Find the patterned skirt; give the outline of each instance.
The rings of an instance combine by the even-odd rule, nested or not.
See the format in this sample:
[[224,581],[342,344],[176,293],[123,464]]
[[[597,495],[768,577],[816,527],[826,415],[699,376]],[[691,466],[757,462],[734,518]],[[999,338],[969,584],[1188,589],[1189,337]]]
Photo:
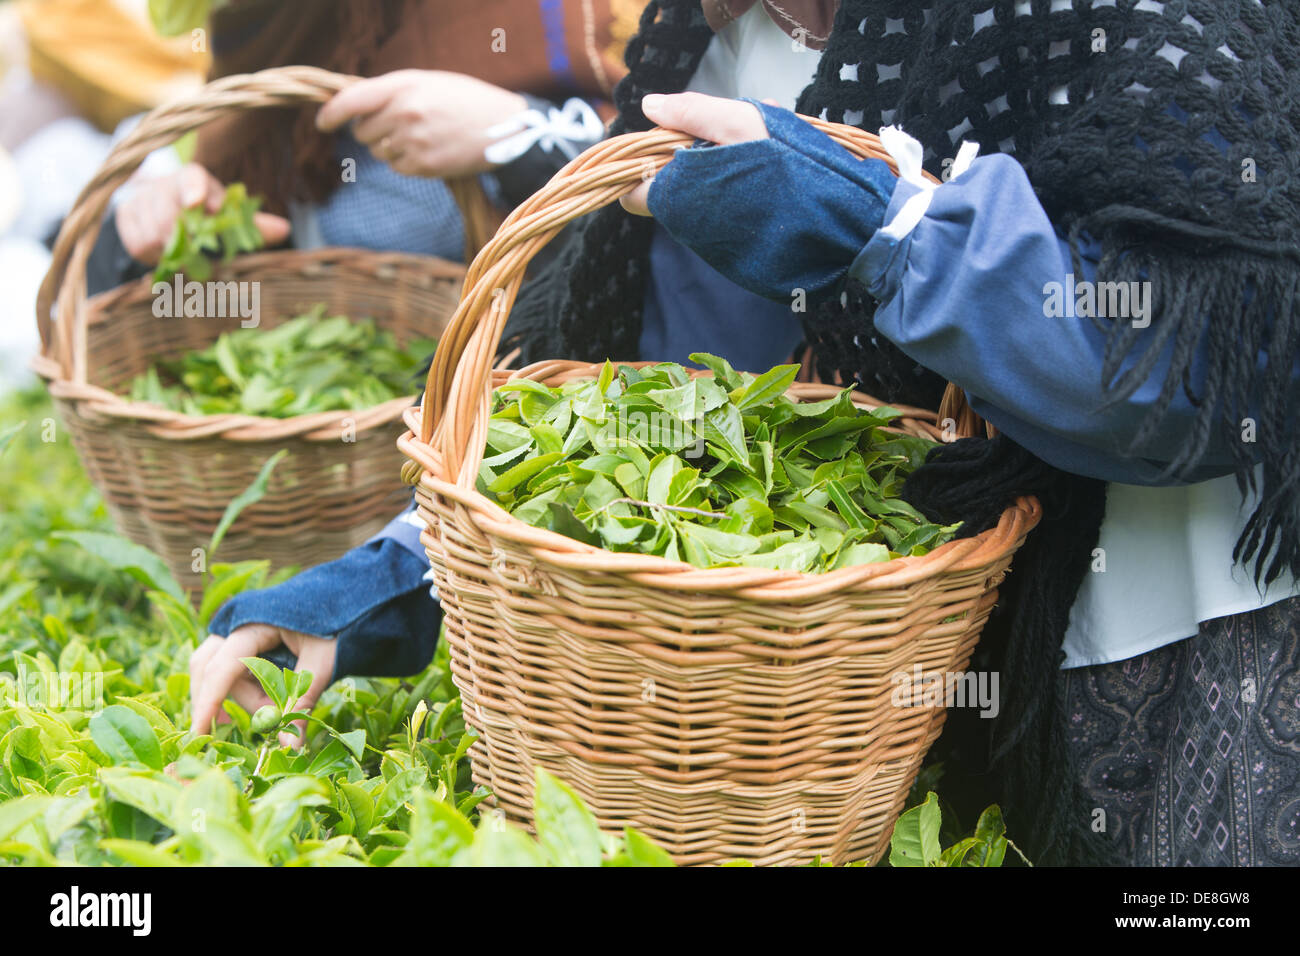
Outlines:
[[1300,866],[1300,598],[1293,598],[1262,609],[1202,623],[1197,635],[1128,660],[1062,672],[1072,748],[1082,774],[1085,791],[1095,800],[1093,830],[1111,834],[1127,859],[1137,866]]

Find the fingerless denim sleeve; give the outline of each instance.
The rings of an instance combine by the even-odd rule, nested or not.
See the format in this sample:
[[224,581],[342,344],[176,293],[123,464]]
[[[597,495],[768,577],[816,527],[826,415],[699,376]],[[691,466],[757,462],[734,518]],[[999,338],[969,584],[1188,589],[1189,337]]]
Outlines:
[[[369,541],[337,559],[309,569],[274,587],[242,593],[228,600],[214,616],[208,630],[221,637],[246,624],[264,623],[338,641],[334,680],[347,676],[404,676],[421,671],[432,658],[443,614],[426,577],[430,565],[419,540],[419,526],[412,507]],[[290,660],[272,658],[284,666],[293,666]]]
[[657,175],[649,192],[649,210],[677,241],[690,248],[731,281],[766,298],[789,304],[796,290],[803,290],[812,304],[836,292],[851,262],[880,226],[896,181],[885,162],[874,159],[860,160],[805,121],[785,110],[754,102],[762,115],[770,137],[726,146],[701,146],[680,150]]

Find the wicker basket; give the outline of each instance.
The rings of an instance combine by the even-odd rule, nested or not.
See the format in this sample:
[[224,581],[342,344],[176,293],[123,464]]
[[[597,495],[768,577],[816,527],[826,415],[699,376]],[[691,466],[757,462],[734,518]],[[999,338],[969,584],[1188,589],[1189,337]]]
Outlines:
[[[596,374],[598,366],[556,361],[509,373],[491,371],[491,360],[528,259],[567,221],[617,199],[690,139],[660,130],[608,140],[579,157],[511,216],[470,267],[465,293],[431,369],[423,408],[406,411],[410,431],[399,440],[427,529],[423,534],[443,606],[453,669],[469,725],[482,736],[471,751],[475,780],[491,788],[496,805],[514,820],[530,820],[534,767],[541,766],[573,785],[607,831],[636,825],[686,865],[741,857],[763,864],[879,859],[924,755],[941,730],[944,709],[894,705],[895,675],[920,667],[925,676],[964,670],[1014,552],[1041,515],[1035,499],[1020,500],[985,534],[944,545],[925,556],[814,574],[746,568],[702,569],[652,556],[608,552],[519,522],[473,489],[484,446],[491,387],[515,375],[552,383]],[[851,127],[816,124],[857,154],[886,158],[876,138]],[[911,433],[941,438],[934,413],[906,408],[899,425]],[[835,392],[829,385],[797,385],[791,392],[812,400]]]
[[[110,196],[151,152],[208,121],[234,111],[323,101],[353,80],[313,68],[293,67],[219,79],[191,96],[153,111],[116,147],[80,197],[64,225],[37,301],[42,350],[33,366],[45,380],[90,477],[102,493],[116,525],[124,534],[162,556],[183,585],[197,584],[194,549],[204,547],[229,501],[252,481],[267,459],[282,447],[291,452],[275,471],[266,498],[243,513],[220,547],[220,560],[267,558],[275,565],[309,565],[330,559],[367,539],[406,504],[408,492],[400,480],[401,457],[393,446],[407,397],[361,411],[326,412],[283,419],[238,415],[189,416],[121,397],[132,378],[158,361],[209,346],[222,333],[239,327],[240,318],[156,318],[149,277],[86,299],[85,266]],[[270,251],[242,256],[214,270],[213,281],[259,281],[261,325],[270,328],[321,301],[330,311],[371,318],[400,341],[440,335],[457,300],[465,267],[429,256],[334,248],[312,251]],[[484,235],[487,206],[481,192],[459,184],[452,186],[465,214],[468,235]]]

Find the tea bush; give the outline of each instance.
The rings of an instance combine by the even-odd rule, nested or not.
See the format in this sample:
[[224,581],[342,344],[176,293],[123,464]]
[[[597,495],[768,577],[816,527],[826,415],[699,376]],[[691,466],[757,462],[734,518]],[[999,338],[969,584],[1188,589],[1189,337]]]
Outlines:
[[[424,673],[405,679],[350,679],[334,684],[307,715],[294,710],[303,677],[258,660],[250,664],[275,705],[252,716],[228,701],[229,721],[211,734],[192,736],[188,729],[188,658],[217,604],[227,595],[276,580],[265,563],[213,564],[206,578],[206,599],[196,612],[157,557],[117,536],[42,391],[25,391],[0,400],[0,663],[0,860],[13,864],[164,865],[219,864],[326,865],[673,865],[667,854],[634,829],[607,836],[566,784],[541,772],[536,779],[536,835],[479,806],[487,793],[472,785],[466,753],[475,738],[466,731],[444,646]],[[892,860],[895,865],[999,865],[1007,849],[999,814],[986,813],[973,837],[942,851],[938,804],[932,796],[900,820]],[[300,753],[278,746],[275,730],[292,719],[308,719],[307,743]],[[931,767],[918,783],[925,789],[936,776]],[[242,502],[258,497],[256,482]]]

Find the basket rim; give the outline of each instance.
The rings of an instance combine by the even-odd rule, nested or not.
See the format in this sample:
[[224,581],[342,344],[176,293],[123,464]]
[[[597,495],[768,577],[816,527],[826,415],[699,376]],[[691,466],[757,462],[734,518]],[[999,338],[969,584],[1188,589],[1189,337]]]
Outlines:
[[[655,555],[611,551],[523,522],[477,491],[434,476],[436,454],[432,439],[427,443],[419,439],[422,406],[413,404],[402,413],[408,430],[396,441],[400,450],[421,469],[417,483],[442,498],[457,502],[469,510],[478,529],[513,542],[540,559],[570,571],[587,569],[622,575],[639,584],[666,590],[733,593],[751,600],[784,601],[809,598],[857,587],[883,590],[903,586],[944,573],[957,573],[992,566],[1014,552],[1042,517],[1041,505],[1035,496],[1021,496],[1003,512],[994,526],[969,538],[954,539],[921,556],[905,556],[887,561],[817,572],[740,567],[703,568]],[[568,373],[584,365],[595,373],[604,363],[542,362],[510,373],[510,377],[538,377],[560,365],[569,366]],[[425,525],[420,540],[431,533],[426,509],[421,503],[416,509]],[[886,404],[854,389],[877,407]],[[626,362],[617,364],[655,364]]]
[[[50,356],[38,353],[28,362],[31,369],[45,382],[53,398],[87,403],[95,413],[126,421],[143,423],[157,437],[182,441],[216,437],[237,441],[261,442],[296,437],[320,441],[336,439],[345,419],[352,419],[357,433],[399,420],[402,411],[416,400],[417,391],[367,408],[309,413],[284,418],[236,413],[197,415],[174,411],[152,403],[135,401],[91,382],[78,383]],[[267,249],[239,256],[230,263],[214,262],[211,281],[219,281],[221,276],[296,262],[302,268],[345,267],[349,272],[408,267],[430,281],[448,280],[463,283],[466,265],[424,254],[340,246],[327,246],[309,250]],[[156,285],[150,273],[96,294],[86,300],[87,329],[111,322],[116,318],[113,309]]]

